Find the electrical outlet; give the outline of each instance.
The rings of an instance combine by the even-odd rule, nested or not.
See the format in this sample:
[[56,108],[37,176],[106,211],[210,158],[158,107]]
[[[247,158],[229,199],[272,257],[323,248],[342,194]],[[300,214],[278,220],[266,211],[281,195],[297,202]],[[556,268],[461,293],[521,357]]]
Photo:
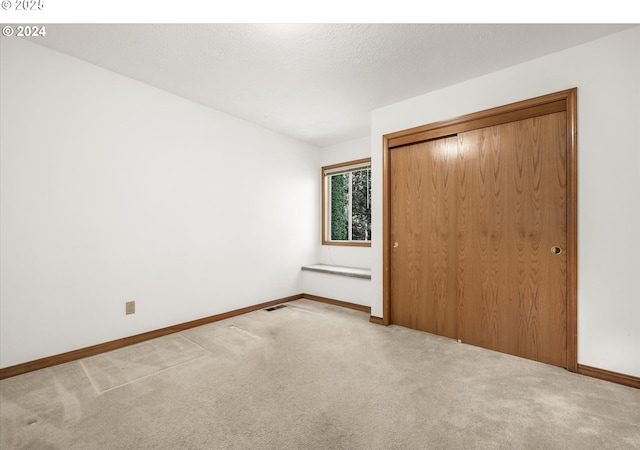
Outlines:
[[135,312],[135,301],[128,301],[130,302],[126,302],[126,313],[127,315],[136,313]]

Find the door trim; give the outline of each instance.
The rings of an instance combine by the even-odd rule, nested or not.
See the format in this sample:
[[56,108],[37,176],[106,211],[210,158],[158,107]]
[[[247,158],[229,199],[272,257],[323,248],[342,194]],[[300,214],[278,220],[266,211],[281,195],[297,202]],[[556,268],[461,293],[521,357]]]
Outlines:
[[577,354],[577,87],[566,90],[465,115],[448,120],[433,123],[384,135],[382,160],[383,180],[383,311],[382,324],[387,325],[391,324],[390,311],[390,284],[391,208],[390,151],[395,148],[457,133],[519,120],[566,110],[567,168],[567,297],[566,314],[567,318],[566,355],[566,369],[573,372],[578,371]]

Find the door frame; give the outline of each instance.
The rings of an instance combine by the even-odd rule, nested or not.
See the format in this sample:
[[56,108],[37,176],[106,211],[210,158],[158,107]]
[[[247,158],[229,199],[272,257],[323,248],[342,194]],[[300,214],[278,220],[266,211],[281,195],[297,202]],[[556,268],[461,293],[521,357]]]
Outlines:
[[391,259],[391,198],[390,161],[391,151],[395,148],[420,142],[463,132],[562,111],[566,111],[567,179],[567,221],[566,322],[566,369],[573,372],[578,371],[577,356],[577,88],[570,89],[465,115],[448,120],[437,122],[392,133],[383,136],[383,156],[382,160],[383,182],[383,309],[382,324],[387,325],[391,323],[390,269]]

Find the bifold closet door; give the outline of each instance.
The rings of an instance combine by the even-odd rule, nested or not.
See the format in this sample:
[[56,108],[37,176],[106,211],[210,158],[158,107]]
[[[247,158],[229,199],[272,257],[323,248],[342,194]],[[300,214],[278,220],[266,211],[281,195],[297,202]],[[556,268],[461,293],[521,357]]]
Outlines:
[[452,338],[457,337],[456,260],[456,230],[457,222],[456,211],[458,202],[456,173],[457,139],[453,136],[392,149],[390,161],[391,201],[391,234],[392,244],[391,255],[390,292],[393,299],[390,310],[392,323]]
[[566,112],[559,112],[459,134],[458,172],[460,201],[458,211],[458,268],[459,336],[463,342],[559,366],[566,366],[566,248],[567,244],[566,161]]

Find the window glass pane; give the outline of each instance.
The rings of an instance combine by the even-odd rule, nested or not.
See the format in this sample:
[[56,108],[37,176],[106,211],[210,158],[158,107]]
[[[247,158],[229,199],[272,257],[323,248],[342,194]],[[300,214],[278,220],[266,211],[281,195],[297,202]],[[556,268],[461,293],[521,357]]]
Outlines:
[[352,171],[351,220],[352,240],[370,240],[371,206],[371,194],[370,169]]
[[351,242],[357,242],[361,245],[368,245],[371,240],[371,168],[368,160],[365,159],[346,163],[323,167],[323,202],[325,206],[323,214],[323,235],[323,244],[333,242],[339,245],[344,242],[346,246]]
[[348,224],[349,194],[349,172],[330,176],[331,207],[330,222],[331,240],[348,240]]

